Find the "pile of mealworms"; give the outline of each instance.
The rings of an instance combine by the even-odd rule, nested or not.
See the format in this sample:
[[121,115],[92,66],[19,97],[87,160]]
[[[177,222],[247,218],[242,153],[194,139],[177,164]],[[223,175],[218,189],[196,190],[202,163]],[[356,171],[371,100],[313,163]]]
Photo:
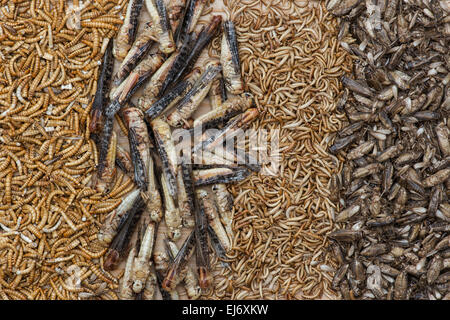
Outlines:
[[279,139],[281,163],[278,171],[274,170],[274,175],[253,174],[248,180],[230,186],[234,199],[234,227],[233,251],[229,254],[231,271],[218,266],[215,271],[216,282],[210,296],[221,299],[312,299],[337,295],[330,287],[336,264],[328,247],[326,236],[334,227],[331,214],[336,208],[330,198],[329,182],[332,174],[341,170],[341,160],[329,154],[326,150],[332,143],[334,133],[343,127],[346,116],[336,111],[335,101],[342,90],[339,78],[351,70],[352,57],[339,47],[337,39],[337,22],[324,8],[323,4],[318,2],[228,0],[224,2],[236,26],[243,79],[249,91],[254,94],[256,104],[262,116],[253,124],[253,128],[270,130],[279,129]]
[[0,17],[0,219],[0,299],[74,299],[88,297],[116,298],[115,290],[119,280],[104,270],[102,266],[105,249],[96,244],[97,234],[104,216],[120,204],[122,195],[128,191],[131,180],[118,179],[108,195],[103,195],[89,187],[98,159],[95,143],[89,138],[89,114],[96,89],[99,67],[108,39],[112,38],[122,23],[121,16],[127,1],[73,1],[41,0],[23,1],[1,1]]

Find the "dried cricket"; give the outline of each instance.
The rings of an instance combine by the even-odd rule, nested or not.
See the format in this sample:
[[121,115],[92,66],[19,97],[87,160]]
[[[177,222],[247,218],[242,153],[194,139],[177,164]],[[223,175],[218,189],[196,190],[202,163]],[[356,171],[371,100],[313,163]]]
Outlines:
[[106,107],[105,111],[106,117],[113,117],[116,112],[127,102],[140,86],[155,72],[156,72],[163,62],[163,57],[162,53],[156,53],[154,54],[150,54],[141,61],[118,87],[111,91],[110,97],[111,103]]
[[217,208],[215,204],[209,197],[208,193],[205,189],[199,188],[196,191],[196,192],[200,207],[207,217],[208,222],[211,227],[214,231],[222,247],[227,251],[231,250],[231,243],[227,233],[224,228],[220,220]]

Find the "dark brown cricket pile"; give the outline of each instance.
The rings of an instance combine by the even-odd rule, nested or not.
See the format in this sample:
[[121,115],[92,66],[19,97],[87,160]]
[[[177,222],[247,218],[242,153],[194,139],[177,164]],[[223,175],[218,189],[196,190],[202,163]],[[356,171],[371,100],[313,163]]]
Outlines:
[[334,217],[339,229],[328,236],[335,241],[333,248],[340,265],[333,279],[333,288],[338,289],[344,299],[449,299],[450,251],[450,207],[449,200],[450,166],[449,120],[450,100],[450,43],[449,6],[443,1],[348,1],[328,1],[327,7],[340,21],[339,41],[341,46],[356,57],[352,76],[341,78],[346,90],[338,105],[347,115],[349,123],[338,135],[330,151],[345,159],[343,171],[332,178],[332,188],[340,210]]
[[82,297],[116,298],[117,278],[102,270],[102,259],[106,251],[95,243],[99,226],[104,216],[120,204],[122,195],[117,184],[109,195],[104,196],[89,187],[98,160],[95,144],[89,137],[89,113],[96,90],[99,67],[103,55],[102,44],[113,37],[122,23],[120,16],[124,8],[118,1],[109,1],[100,7],[98,2],[64,1],[1,1],[0,8],[0,232],[0,299],[76,299]]

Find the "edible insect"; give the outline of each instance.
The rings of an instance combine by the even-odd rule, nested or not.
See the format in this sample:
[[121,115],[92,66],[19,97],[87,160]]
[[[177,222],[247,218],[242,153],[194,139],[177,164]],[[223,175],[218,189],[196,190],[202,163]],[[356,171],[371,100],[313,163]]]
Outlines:
[[179,296],[176,288],[170,291],[165,290],[162,286],[163,281],[169,267],[170,261],[170,257],[164,249],[165,239],[163,234],[159,233],[157,236],[155,244],[155,248],[153,256],[153,260],[155,265],[155,273],[157,277],[157,283],[162,296],[163,300],[178,300]]
[[156,32],[156,36],[160,45],[159,47],[162,52],[166,54],[172,53],[176,48],[172,33],[172,29],[170,25],[166,7],[163,0],[145,0],[146,7],[151,19],[153,28],[155,28]]
[[99,154],[98,175],[102,177],[104,169],[108,166],[111,170],[111,162],[107,160],[112,160],[113,154],[112,155],[113,147],[112,149],[111,144],[113,133],[113,124],[114,118],[106,117],[103,126],[99,141]]
[[209,93],[210,102],[212,107],[212,109],[217,109],[221,107],[223,103],[228,99],[224,81],[223,76],[219,75],[213,82]]
[[149,213],[151,219],[156,222],[160,222],[162,215],[162,205],[160,193],[158,189],[157,184],[155,172],[154,163],[152,156],[150,155],[148,160],[149,160],[147,168],[147,172],[146,177],[147,175],[148,184],[145,192],[141,192],[141,195],[144,200],[146,204],[146,209]]
[[103,56],[102,65],[97,85],[97,89],[95,95],[92,105],[91,114],[91,120],[89,126],[89,130],[92,134],[92,132],[98,132],[101,126],[104,108],[108,101],[108,94],[110,90],[111,80],[112,73],[114,60],[113,61],[112,52],[113,42],[111,39],[108,43],[108,46]]
[[220,64],[217,62],[209,64],[205,71],[201,76],[196,82],[192,88],[178,104],[176,109],[168,116],[167,121],[171,126],[178,127],[185,123],[186,121],[198,107],[204,99],[208,93],[210,89],[212,82],[221,70]]
[[[336,16],[342,16],[347,14],[362,1],[360,0],[345,0],[343,1],[333,0],[328,2],[327,9],[328,10]],[[393,1],[391,2],[395,2],[397,1]]]
[[170,127],[165,121],[160,118],[156,118],[151,122],[151,126],[153,130],[155,138],[156,144],[157,149],[161,159],[163,167],[163,174],[164,174],[169,195],[176,198],[177,192],[176,182],[177,168],[177,163],[178,163],[176,150],[172,138]]
[[165,300],[179,300],[179,296],[177,291],[175,289],[169,292],[162,287],[162,283],[164,278],[161,272],[157,270],[155,271],[157,283],[162,296],[162,299]]
[[120,169],[126,173],[129,173],[134,170],[131,157],[129,153],[123,148],[117,144],[116,149],[116,164]]
[[135,293],[140,293],[145,287],[146,282],[150,274],[152,264],[150,260],[152,254],[155,237],[155,223],[150,222],[145,229],[143,238],[140,243],[140,247],[139,252],[137,256],[134,261],[133,267],[132,280],[132,288]]
[[153,300],[155,295],[157,285],[157,281],[155,271],[152,269],[149,274],[146,281],[144,289],[142,293],[142,299],[145,300]]
[[[208,224],[206,216],[200,205],[192,184],[186,182],[185,186],[187,194],[193,195],[193,209],[195,222],[194,231],[197,273],[200,288],[205,289],[210,285],[211,279],[209,272],[209,258],[208,239],[207,230]],[[183,164],[183,174],[188,176],[184,181],[192,181],[193,178],[192,165],[188,164]]]
[[234,25],[232,21],[229,20],[224,22],[223,27],[223,33],[222,40],[220,61],[223,69],[223,76],[226,88],[229,92],[235,95],[243,93],[243,84],[241,76],[241,71],[239,57],[237,40],[236,33]]
[[175,205],[174,199],[172,197],[169,192],[169,189],[166,177],[163,173],[161,176],[161,181],[164,197],[164,202],[165,206],[164,217],[166,225],[169,231],[168,234],[171,239],[176,240],[181,236],[181,231],[182,221],[179,210]]
[[111,103],[106,108],[105,113],[107,117],[113,117],[116,112],[129,100],[139,87],[141,87],[148,78],[155,72],[156,72],[163,62],[164,61],[162,53],[156,53],[154,54],[149,54],[144,58],[118,87],[114,90],[112,90],[110,95]]
[[183,280],[184,277],[182,276],[183,270],[186,266],[188,259],[193,251],[195,246],[195,234],[193,230],[186,239],[178,252],[172,262],[162,283],[162,287],[166,290],[169,291],[173,290],[179,282]]
[[97,177],[98,177],[96,185],[96,189],[104,194],[109,193],[111,185],[113,181],[116,174],[116,164],[117,142],[117,136],[115,132],[112,132],[104,164],[101,171],[99,169]]
[[140,206],[140,189],[135,189],[126,196],[118,207],[107,215],[105,221],[102,226],[98,234],[98,239],[102,244],[107,245],[112,241],[114,237],[117,233],[119,226],[119,224],[125,219],[123,218],[129,215],[133,212],[138,210]]
[[206,3],[206,0],[188,0],[181,22],[179,23],[175,32],[175,41],[178,46],[186,42],[186,35],[194,31],[199,18],[200,18],[201,14]]
[[216,168],[213,168],[193,171],[193,180],[195,186],[202,186],[214,184],[228,183],[242,181],[250,175],[250,171],[244,167],[220,167]]
[[208,232],[212,247],[213,247],[216,254],[219,258],[221,260],[220,263],[222,267],[228,268],[230,267],[228,262],[226,262],[227,258],[227,254],[225,249],[222,245],[217,235],[212,228],[211,225],[208,225]]
[[208,193],[205,189],[199,188],[196,191],[199,202],[201,208],[204,212],[207,218],[209,224],[214,231],[222,247],[227,251],[231,251],[231,243],[225,230],[220,220],[217,208],[215,204],[209,197]]
[[196,127],[206,123],[211,127],[228,121],[228,120],[251,107],[253,102],[253,96],[248,93],[244,93],[243,95],[230,98],[218,107],[203,115],[195,119],[193,126]]
[[[187,47],[189,53],[187,57],[183,62],[180,69],[176,71],[174,76],[170,78],[171,83],[175,84],[187,74],[191,72],[195,64],[203,50],[210,42],[217,32],[222,20],[222,16],[213,16],[209,24],[201,30],[192,46],[188,44]],[[163,86],[162,91],[163,93],[167,87]],[[169,85],[169,83],[166,84]]]
[[179,24],[182,20],[186,5],[186,0],[174,0],[169,2],[167,10],[168,15],[170,24],[172,29],[172,32],[175,34]]
[[136,38],[136,33],[138,25],[138,18],[143,4],[143,0],[130,0],[128,4],[124,21],[116,37],[116,41],[114,43],[113,55],[117,60],[121,61],[124,59]]
[[232,241],[234,234],[232,227],[233,217],[233,213],[232,209],[233,205],[233,196],[229,193],[225,184],[216,184],[212,186],[212,190],[215,196],[215,199],[220,216],[221,220],[230,240]]
[[167,77],[177,57],[178,53],[175,52],[165,61],[153,75],[145,86],[143,90],[143,94],[139,100],[139,106],[143,111],[147,110],[150,105],[156,101],[156,97],[159,95],[162,85],[164,81]]
[[148,180],[146,167],[143,159],[137,147],[139,143],[137,134],[135,128],[130,128],[128,138],[129,136],[130,149],[131,157],[134,168],[134,181],[137,187],[141,190],[145,192],[147,187]]
[[143,119],[144,116],[142,111],[130,104],[121,111],[124,121],[129,129],[129,139],[131,156],[135,171],[135,181],[138,187],[145,191],[146,191],[149,177],[148,178],[149,167],[151,163],[150,145],[151,146],[149,137],[147,127]]
[[[194,272],[190,266],[186,266],[181,271],[179,279],[183,280],[186,293],[189,299],[194,300],[199,298],[201,294],[201,288],[199,287],[197,278]],[[177,255],[179,251],[175,243],[171,241],[165,241],[167,251],[171,253],[170,256],[175,257],[171,260],[173,261]]]
[[257,117],[259,113],[256,108],[251,108],[240,114],[229,121],[224,128],[222,128],[219,132],[215,134],[203,141],[194,146],[192,151],[195,155],[195,153],[200,150],[209,150],[214,148],[220,145],[224,142],[224,138],[228,140],[233,138],[238,133],[240,129],[243,130]]
[[[188,190],[192,190],[192,182],[191,178],[190,173],[186,167],[182,162],[179,166],[177,177],[178,203],[179,208],[183,224],[183,226],[191,228],[194,227],[194,212],[193,214],[194,206],[194,194],[188,194]],[[188,183],[188,188],[184,187]]]
[[120,259],[125,253],[127,249],[131,236],[138,221],[142,213],[144,205],[142,198],[139,197],[135,203],[133,204],[133,208],[125,214],[119,223],[117,227],[118,232],[117,233],[112,240],[105,257],[105,261],[104,266],[105,270],[112,270],[116,268],[118,264]]
[[129,300],[133,299],[132,281],[132,277],[133,265],[136,254],[136,249],[134,246],[130,251],[128,255],[128,257],[126,261],[124,274],[121,281],[119,288],[119,296],[121,300]]
[[157,41],[155,34],[155,30],[150,22],[146,23],[142,31],[138,34],[136,39],[129,50],[127,54],[120,65],[118,70],[114,76],[113,82],[115,86],[119,86],[122,81],[129,75],[132,70],[141,60],[149,51],[153,43]]
[[150,105],[145,112],[146,117],[152,120],[159,116],[165,110],[171,109],[174,106],[180,101],[193,86],[193,82],[189,79],[190,80],[183,80],[179,82],[176,86],[172,88],[162,97],[158,100]]
[[177,80],[181,79],[181,76],[178,76],[180,70],[184,70],[188,67],[187,65],[188,59],[195,44],[195,34],[190,34],[187,36],[189,40],[182,44],[177,50],[175,61],[174,61],[172,66],[167,75],[164,79],[161,85],[160,94],[160,98],[164,96],[169,88],[173,88],[179,81]]

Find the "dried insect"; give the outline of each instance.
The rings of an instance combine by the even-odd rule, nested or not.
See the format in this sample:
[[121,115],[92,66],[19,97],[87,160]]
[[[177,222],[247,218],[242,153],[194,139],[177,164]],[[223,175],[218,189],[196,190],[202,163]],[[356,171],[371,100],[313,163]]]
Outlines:
[[170,1],[167,8],[167,12],[172,30],[174,34],[181,20],[182,20],[182,16],[186,5],[186,0],[177,0],[173,1]]
[[238,131],[244,129],[257,117],[259,113],[256,108],[250,108],[243,113],[233,118],[216,134],[214,134],[210,137],[194,146],[192,151],[195,153],[200,150],[205,150],[207,151],[215,147],[224,142],[224,139],[233,139]]
[[[191,254],[194,248],[195,244],[195,234],[193,230],[189,235],[184,242],[182,246],[175,256],[162,283],[163,288],[168,291],[174,290],[177,284],[182,281],[185,275],[181,275],[186,272],[182,270],[186,267],[187,261]],[[173,255],[172,251],[169,252]]]
[[234,233],[232,228],[233,218],[233,213],[232,209],[233,205],[233,199],[232,195],[228,191],[226,185],[222,184],[216,184],[212,186],[212,190],[214,193],[217,206],[220,216],[222,222],[230,240],[234,238]]
[[253,95],[246,93],[241,96],[234,97],[224,102],[221,106],[216,108],[209,112],[199,117],[194,120],[193,126],[196,127],[200,125],[208,126],[212,126],[215,124],[222,123],[227,121],[241,112],[245,111],[252,106],[253,100]]
[[[183,166],[179,165],[178,169],[177,178],[177,188],[178,194],[177,196],[178,200],[177,202],[181,217],[183,226],[190,228],[194,226],[194,221],[192,213],[193,203],[193,195],[188,194],[185,185],[185,179],[189,179],[189,175],[183,175]],[[187,181],[186,183],[191,183],[191,181]]]
[[222,76],[218,76],[213,82],[209,93],[210,102],[212,107],[212,109],[216,109],[221,108],[222,104],[227,100],[227,93],[225,88],[225,84],[224,80]]
[[91,115],[91,119],[89,127],[90,132],[97,132],[101,123],[102,119],[103,109],[107,101],[107,96],[110,89],[111,78],[112,74],[113,67],[112,50],[112,41],[109,41],[108,46],[106,50],[103,58],[102,65],[97,86],[97,90],[95,94],[94,100],[92,104]]
[[157,29],[156,35],[160,44],[160,50],[167,54],[172,53],[176,47],[174,42],[172,33],[172,29],[170,25],[166,7],[164,1],[160,0],[145,0],[146,7],[151,19],[153,28]]
[[[194,69],[187,77],[187,78],[181,81],[176,85],[169,90],[158,100],[152,104],[147,108],[145,112],[146,116],[152,120],[159,116],[163,111],[171,109],[174,106],[178,104],[180,100],[184,98],[187,93],[191,90],[194,84],[200,76],[200,72],[198,69]],[[170,76],[169,72],[165,79]],[[160,93],[161,95],[161,88]]]
[[231,243],[227,233],[224,228],[220,220],[217,208],[214,202],[210,199],[207,191],[200,188],[196,190],[197,197],[201,208],[207,217],[208,222],[211,227],[214,231],[223,248],[227,251],[231,250]]
[[140,189],[135,189],[125,197],[119,207],[113,211],[108,214],[103,224],[101,229],[98,234],[98,239],[102,244],[108,245],[113,239],[119,229],[119,225],[123,219],[139,209],[141,200],[140,193]]
[[173,65],[173,64],[176,59],[178,54],[175,52],[165,61],[153,75],[149,81],[144,88],[142,97],[139,100],[139,107],[143,110],[147,109],[146,105],[151,105],[159,94],[163,83]]
[[147,55],[133,70],[121,84],[114,90],[112,90],[110,95],[111,103],[106,107],[105,112],[106,117],[112,117],[131,97],[142,84],[160,67],[163,62],[163,57],[161,53],[156,53]]
[[[124,255],[127,248],[133,232],[134,228],[138,221],[142,213],[144,205],[142,198],[138,198],[136,202],[133,204],[133,208],[124,216],[118,224],[116,233],[110,244],[107,252],[105,258],[105,262],[104,264],[105,270],[114,270],[118,263],[120,258]],[[100,240],[100,236],[96,237]],[[112,231],[108,234],[111,235]]]
[[105,194],[109,193],[111,188],[111,184],[116,174],[116,166],[115,168],[116,162],[117,136],[115,132],[112,132],[111,136],[111,140],[109,144],[107,152],[105,161],[101,171],[99,170],[97,183],[96,185],[96,189],[101,192]]
[[190,54],[194,45],[192,42],[194,41],[194,35],[189,35],[189,40],[191,41],[185,43],[177,50],[175,59],[172,66],[169,71],[162,83],[160,91],[160,96],[164,95],[169,87],[173,88],[174,84],[178,83],[178,79],[182,77],[177,77],[179,71],[188,67],[187,63]]
[[163,214],[162,207],[161,197],[156,183],[156,178],[153,160],[150,155],[147,171],[148,183],[146,192],[141,192],[141,195],[144,200],[146,204],[146,209],[151,219],[156,222],[160,222]]
[[155,223],[150,223],[146,226],[143,238],[140,244],[139,252],[137,256],[134,261],[132,279],[132,288],[135,293],[140,293],[145,287],[146,282],[149,276],[150,272],[151,263],[150,258],[152,254],[155,235]]
[[171,197],[176,197],[177,193],[176,183],[177,167],[177,156],[169,125],[165,121],[160,118],[156,118],[151,122],[151,126],[153,130],[155,138],[157,149],[161,159],[163,166],[163,171],[166,181],[166,186]]
[[132,45],[135,39],[138,25],[138,18],[143,4],[143,0],[135,0],[133,1],[129,1],[126,12],[125,18],[123,23],[116,37],[114,44],[113,54],[116,59],[120,61],[124,59]]
[[128,255],[128,257],[126,262],[124,275],[123,275],[119,289],[119,296],[121,300],[129,300],[133,299],[133,291],[131,287],[132,285],[132,276],[134,260],[136,255],[136,248],[134,247],[133,246]]
[[243,167],[220,167],[216,168],[207,169],[199,170],[193,170],[193,180],[195,186],[201,186],[213,184],[229,183],[243,180],[249,176],[250,172],[247,168]]
[[164,215],[165,222],[169,230],[168,234],[171,239],[176,240],[181,236],[181,230],[182,222],[179,210],[175,205],[174,201],[169,191],[169,187],[164,173],[161,177],[161,183],[163,191],[165,208]]
[[[207,27],[204,27],[198,35],[196,40],[191,44],[187,42],[191,42],[191,33],[187,36],[188,41],[183,41],[183,45],[180,51],[180,56],[182,51],[186,51],[187,55],[185,56],[181,56],[180,66],[173,70],[174,74],[170,75],[166,78],[166,82],[162,86],[161,92],[164,93],[170,83],[176,84],[183,77],[191,71],[199,57],[205,46],[209,43],[216,33],[220,24],[222,20],[221,16],[213,16],[210,22]],[[174,63],[174,67],[178,65],[175,61]]]
[[220,64],[218,62],[209,64],[205,71],[193,86],[191,90],[187,92],[185,97],[179,102],[176,109],[169,115],[167,119],[168,123],[172,126],[178,127],[182,125],[191,115],[198,107],[200,103],[204,100],[210,89],[212,82],[221,70]]
[[206,0],[190,0],[188,2],[183,15],[181,19],[175,32],[175,40],[177,45],[184,44],[186,40],[186,35],[187,35],[194,31],[201,14],[206,3]]
[[152,45],[156,41],[155,34],[155,30],[150,23],[146,23],[142,31],[137,35],[136,39],[129,50],[127,54],[123,60],[119,68],[114,76],[114,83],[117,87],[129,74],[132,70],[138,63],[148,52]]

